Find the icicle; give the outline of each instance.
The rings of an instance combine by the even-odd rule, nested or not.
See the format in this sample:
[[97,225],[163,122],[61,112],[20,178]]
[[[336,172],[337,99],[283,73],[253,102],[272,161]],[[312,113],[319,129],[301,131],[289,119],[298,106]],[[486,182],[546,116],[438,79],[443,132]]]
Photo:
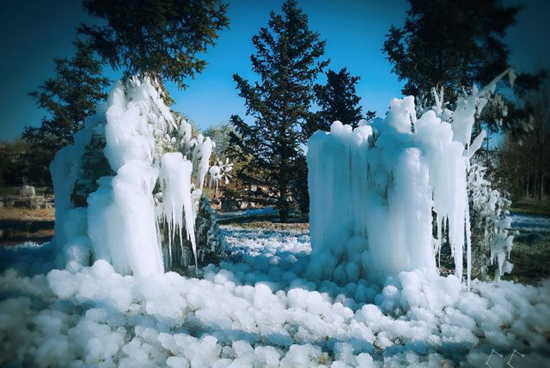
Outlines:
[[209,168],[209,163],[211,154],[214,147],[214,144],[208,136],[202,143],[200,151],[200,158],[198,174],[199,188],[202,189],[203,187],[205,178]]
[[196,247],[194,229],[194,219],[195,217],[193,208],[191,175],[192,176],[192,162],[184,159],[180,152],[165,153],[161,160],[160,179],[163,195],[163,209],[162,213],[167,224],[169,236],[169,247],[171,247],[176,230],[178,231],[181,246],[183,247],[182,229],[185,227],[187,238],[191,243],[196,265],[197,264]]
[[442,237],[442,233],[443,223],[444,219],[440,218],[440,215],[436,213],[436,217],[437,221],[436,220],[437,227],[438,247],[438,268],[440,268],[441,264],[441,257]]
[[[496,84],[507,75],[509,76],[510,83],[511,83],[513,87],[513,84],[516,78],[515,69],[510,67],[503,72],[498,76],[495,78],[487,85],[477,94],[477,97],[483,97],[488,94],[494,93],[494,92],[496,88]],[[474,95],[474,93],[471,94]]]
[[[472,268],[471,249],[471,232],[469,208],[467,202],[466,204],[466,208],[465,215],[466,219],[465,224],[466,237],[467,251],[467,288],[468,292],[470,291],[471,273]],[[468,199],[465,200],[468,201]]]
[[517,74],[516,76],[515,71],[513,68],[512,71],[509,72],[509,81],[512,89],[514,86],[515,81],[517,78]]
[[465,150],[464,155],[469,161],[473,156],[479,149],[483,143],[483,139],[484,140],[486,136],[486,131],[482,130],[479,135],[475,138],[471,145]]

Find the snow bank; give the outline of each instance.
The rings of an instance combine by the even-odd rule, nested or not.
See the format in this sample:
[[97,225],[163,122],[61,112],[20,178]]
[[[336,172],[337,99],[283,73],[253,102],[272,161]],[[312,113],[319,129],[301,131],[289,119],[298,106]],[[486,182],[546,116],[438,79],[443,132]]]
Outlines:
[[418,270],[387,276],[382,284],[361,280],[341,286],[329,281],[313,283],[306,278],[311,248],[307,234],[278,231],[255,231],[226,227],[226,234],[233,257],[219,266],[204,269],[203,279],[183,277],[172,272],[147,276],[122,276],[104,259],[77,270],[54,270],[45,275],[26,277],[10,269],[0,275],[0,364],[10,366],[63,367],[256,367],[435,367],[484,366],[493,348],[505,357],[492,356],[494,366],[504,366],[515,348],[525,356],[515,356],[513,367],[546,367],[550,352],[545,335],[550,329],[550,283],[535,287],[502,282],[497,285],[473,281],[470,293],[464,292],[457,276],[439,277]]
[[550,216],[527,214],[517,213],[513,213],[512,216],[513,220],[512,224],[513,228],[523,233],[527,234],[533,232],[544,234],[550,234]]
[[[472,141],[471,136],[476,114],[480,113],[497,79],[489,87],[479,91],[474,87],[471,94],[458,98],[454,112],[443,108],[443,96],[436,95],[436,106],[423,112],[417,120],[417,110],[412,96],[392,100],[385,120],[377,119],[369,125],[364,120],[354,129],[337,121],[332,124],[330,133],[318,131],[309,139],[307,159],[309,171],[310,211],[310,224],[313,253],[309,269],[312,279],[331,279],[343,285],[364,278],[379,279],[388,274],[422,269],[429,274],[437,274],[435,257],[444,241],[448,240],[455,263],[455,272],[460,280],[463,276],[463,257],[466,256],[468,286],[470,282],[471,252],[467,173],[470,166],[469,160],[482,143],[484,136],[483,132]],[[500,247],[494,254],[504,255],[511,247]],[[499,271],[503,272],[504,262],[498,260]]]

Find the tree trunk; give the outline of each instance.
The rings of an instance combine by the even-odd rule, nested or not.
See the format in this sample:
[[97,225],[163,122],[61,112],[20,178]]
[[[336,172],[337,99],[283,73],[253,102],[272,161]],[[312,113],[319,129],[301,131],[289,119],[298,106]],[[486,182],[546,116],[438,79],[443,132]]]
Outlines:
[[536,182],[538,182],[537,191],[537,197],[538,201],[542,201],[543,191],[543,186],[544,188],[543,181],[543,173],[541,168],[539,168],[537,174]]
[[532,172],[528,176],[528,189],[529,197],[532,198],[534,197],[535,190],[535,186],[534,182],[535,176]]
[[287,223],[289,218],[289,206],[287,194],[287,184],[284,180],[279,183],[279,201],[278,205],[280,222],[283,223]]

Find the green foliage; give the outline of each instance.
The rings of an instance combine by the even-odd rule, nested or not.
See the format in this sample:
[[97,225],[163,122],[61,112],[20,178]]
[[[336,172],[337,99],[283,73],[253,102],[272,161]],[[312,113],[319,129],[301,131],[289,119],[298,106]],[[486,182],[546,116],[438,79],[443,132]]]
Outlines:
[[232,116],[231,121],[237,131],[231,135],[237,157],[247,163],[238,173],[238,177],[251,188],[248,194],[250,201],[265,204],[277,204],[282,222],[287,222],[289,213],[291,200],[289,196],[291,187],[296,186],[296,181],[305,179],[299,177],[299,168],[303,163],[303,154],[299,145],[306,140],[302,130],[311,114],[309,111],[313,97],[313,86],[318,74],[329,62],[319,60],[324,53],[325,41],[321,41],[318,33],[309,30],[307,16],[298,8],[295,0],[287,0],[283,5],[281,15],[272,12],[268,24],[270,29],[262,27],[252,41],[256,51],[251,57],[252,69],[259,77],[259,81],[253,84],[236,74],[234,76],[240,96],[244,98],[248,115],[254,118],[253,125],[248,125],[240,116]]
[[195,222],[195,229],[197,248],[197,256],[200,267],[201,266],[218,263],[223,254],[224,244],[224,240],[219,229],[215,213],[210,204],[206,196],[202,195],[199,201],[199,208],[196,221]]
[[29,167],[25,157],[29,147],[23,139],[16,139],[15,141],[10,143],[6,142],[0,142],[0,186],[20,186],[26,183],[29,172]]
[[523,108],[528,112],[530,117],[525,131],[519,132],[508,131],[498,152],[498,166],[497,173],[500,179],[504,181],[508,190],[510,190],[516,199],[522,199],[526,197],[530,197],[542,200],[544,195],[550,195],[550,147],[548,143],[550,139],[550,84],[548,80],[537,88],[532,88],[522,94]]
[[87,202],[89,195],[97,190],[98,186],[97,180],[102,177],[116,175],[110,166],[107,159],[104,154],[104,149],[106,145],[106,139],[104,135],[100,134],[93,134],[89,142],[85,148],[82,160],[82,168],[81,177],[76,181],[71,194],[71,201],[75,207],[88,207]]
[[231,146],[232,134],[237,134],[234,126],[229,123],[223,123],[210,127],[204,131],[204,135],[211,138],[215,142],[216,146],[213,151],[213,157],[223,161],[228,158],[233,166],[233,168],[229,174],[232,178],[226,183],[219,187],[219,194],[215,189],[210,193],[210,197],[214,203],[220,198],[222,198],[222,210],[236,209],[235,206],[238,206],[239,199],[243,199],[243,193],[246,193],[246,187],[239,178],[234,175],[235,172],[240,172],[248,164],[249,158],[243,159],[242,155],[237,155]]
[[214,158],[221,158],[226,156],[229,152],[230,141],[231,137],[231,133],[234,133],[235,131],[234,127],[228,123],[221,123],[221,124],[210,127],[204,131],[204,136],[210,137],[213,142],[215,142],[216,146],[213,151]]
[[312,132],[320,129],[328,131],[332,123],[337,120],[356,127],[359,120],[364,119],[371,120],[375,117],[375,112],[369,111],[364,117],[360,103],[360,98],[356,93],[356,85],[361,78],[358,76],[352,76],[346,68],[343,68],[337,73],[330,69],[327,73],[327,81],[325,85],[317,85],[314,87],[315,99],[321,110],[317,114],[316,124]]
[[47,80],[37,90],[30,93],[40,108],[47,110],[48,116],[44,117],[39,127],[26,127],[23,137],[30,149],[26,154],[26,158],[33,169],[29,173],[29,182],[35,185],[51,186],[51,178],[49,172],[49,165],[58,150],[67,145],[73,143],[73,135],[83,127],[85,119],[95,112],[96,105],[106,98],[104,90],[109,84],[109,80],[101,76],[101,63],[95,59],[89,45],[77,39],[75,43],[77,49],[76,54],[71,60],[66,59],[55,59],[55,77]]
[[476,83],[484,86],[499,73],[507,68],[509,51],[503,41],[506,29],[515,23],[515,19],[520,7],[504,6],[497,0],[468,0],[454,1],[409,0],[411,6],[404,25],[400,28],[392,26],[382,49],[400,80],[405,80],[404,95],[426,96],[433,87],[443,87],[449,100],[453,101],[462,86],[469,87]]
[[115,69],[125,67],[130,74],[149,74],[160,80],[166,79],[177,83],[182,88],[186,87],[184,82],[187,77],[193,77],[204,69],[206,63],[201,57],[210,45],[214,44],[220,30],[227,27],[229,23],[226,13],[227,6],[219,0],[141,0],[137,1],[115,0],[84,0],[84,6],[91,15],[104,19],[108,23],[104,26],[94,26],[82,25],[79,29],[80,33],[89,37],[95,50]]

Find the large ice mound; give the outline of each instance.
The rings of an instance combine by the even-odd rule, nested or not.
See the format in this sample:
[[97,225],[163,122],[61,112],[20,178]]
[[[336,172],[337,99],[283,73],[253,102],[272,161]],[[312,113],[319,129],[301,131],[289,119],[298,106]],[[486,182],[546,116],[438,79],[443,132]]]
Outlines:
[[[547,280],[541,287],[526,286],[505,281],[497,284],[475,281],[467,294],[456,276],[432,277],[419,270],[390,275],[380,284],[363,280],[343,286],[327,281],[314,283],[303,276],[309,262],[310,248],[308,234],[226,228],[228,248],[236,259],[204,268],[204,279],[184,277],[173,272],[145,277],[120,275],[104,259],[77,271],[55,270],[28,278],[10,268],[0,275],[0,367],[195,367],[199,368],[300,367],[424,368],[481,367],[489,360],[492,367],[505,367],[515,349],[524,356],[514,356],[511,363],[514,368],[548,367],[549,346],[547,338],[550,327],[550,284]],[[503,356],[490,354],[493,349]]]
[[[483,131],[472,141],[472,128],[499,79],[508,74],[513,78],[513,70],[508,70],[481,91],[475,88],[470,93],[459,98],[453,111],[443,105],[443,96],[434,92],[436,106],[426,109],[416,107],[413,96],[392,100],[385,119],[376,119],[372,124],[362,120],[355,129],[338,121],[333,123],[329,132],[318,131],[309,139],[307,158],[309,173],[311,243],[313,250],[309,269],[312,278],[333,280],[343,285],[366,278],[376,279],[390,274],[421,269],[433,274],[437,273],[436,257],[445,241],[449,243],[454,260],[456,276],[463,278],[463,255],[467,262],[467,280],[469,286],[471,269],[471,235],[469,214],[468,173],[471,158],[480,147],[485,136]],[[511,248],[512,236],[504,229],[510,227],[508,222],[500,227],[503,239],[493,250],[498,254],[499,273],[511,268],[504,258]]]
[[[109,96],[108,100],[75,136],[75,143],[62,149],[51,165],[55,196],[56,218],[54,242],[60,253],[60,261],[75,269],[99,259],[107,260],[121,274],[149,275],[162,273],[173,265],[188,266],[220,250],[222,241],[216,230],[214,216],[209,216],[209,223],[213,231],[199,231],[207,239],[199,239],[195,233],[196,219],[200,206],[207,206],[207,201],[201,200],[203,187],[210,165],[210,158],[214,144],[208,137],[193,134],[191,125],[175,113],[165,104],[162,89],[155,81],[147,77],[134,77],[116,83]],[[203,246],[197,249],[199,240]],[[211,215],[207,210],[201,212]]]

